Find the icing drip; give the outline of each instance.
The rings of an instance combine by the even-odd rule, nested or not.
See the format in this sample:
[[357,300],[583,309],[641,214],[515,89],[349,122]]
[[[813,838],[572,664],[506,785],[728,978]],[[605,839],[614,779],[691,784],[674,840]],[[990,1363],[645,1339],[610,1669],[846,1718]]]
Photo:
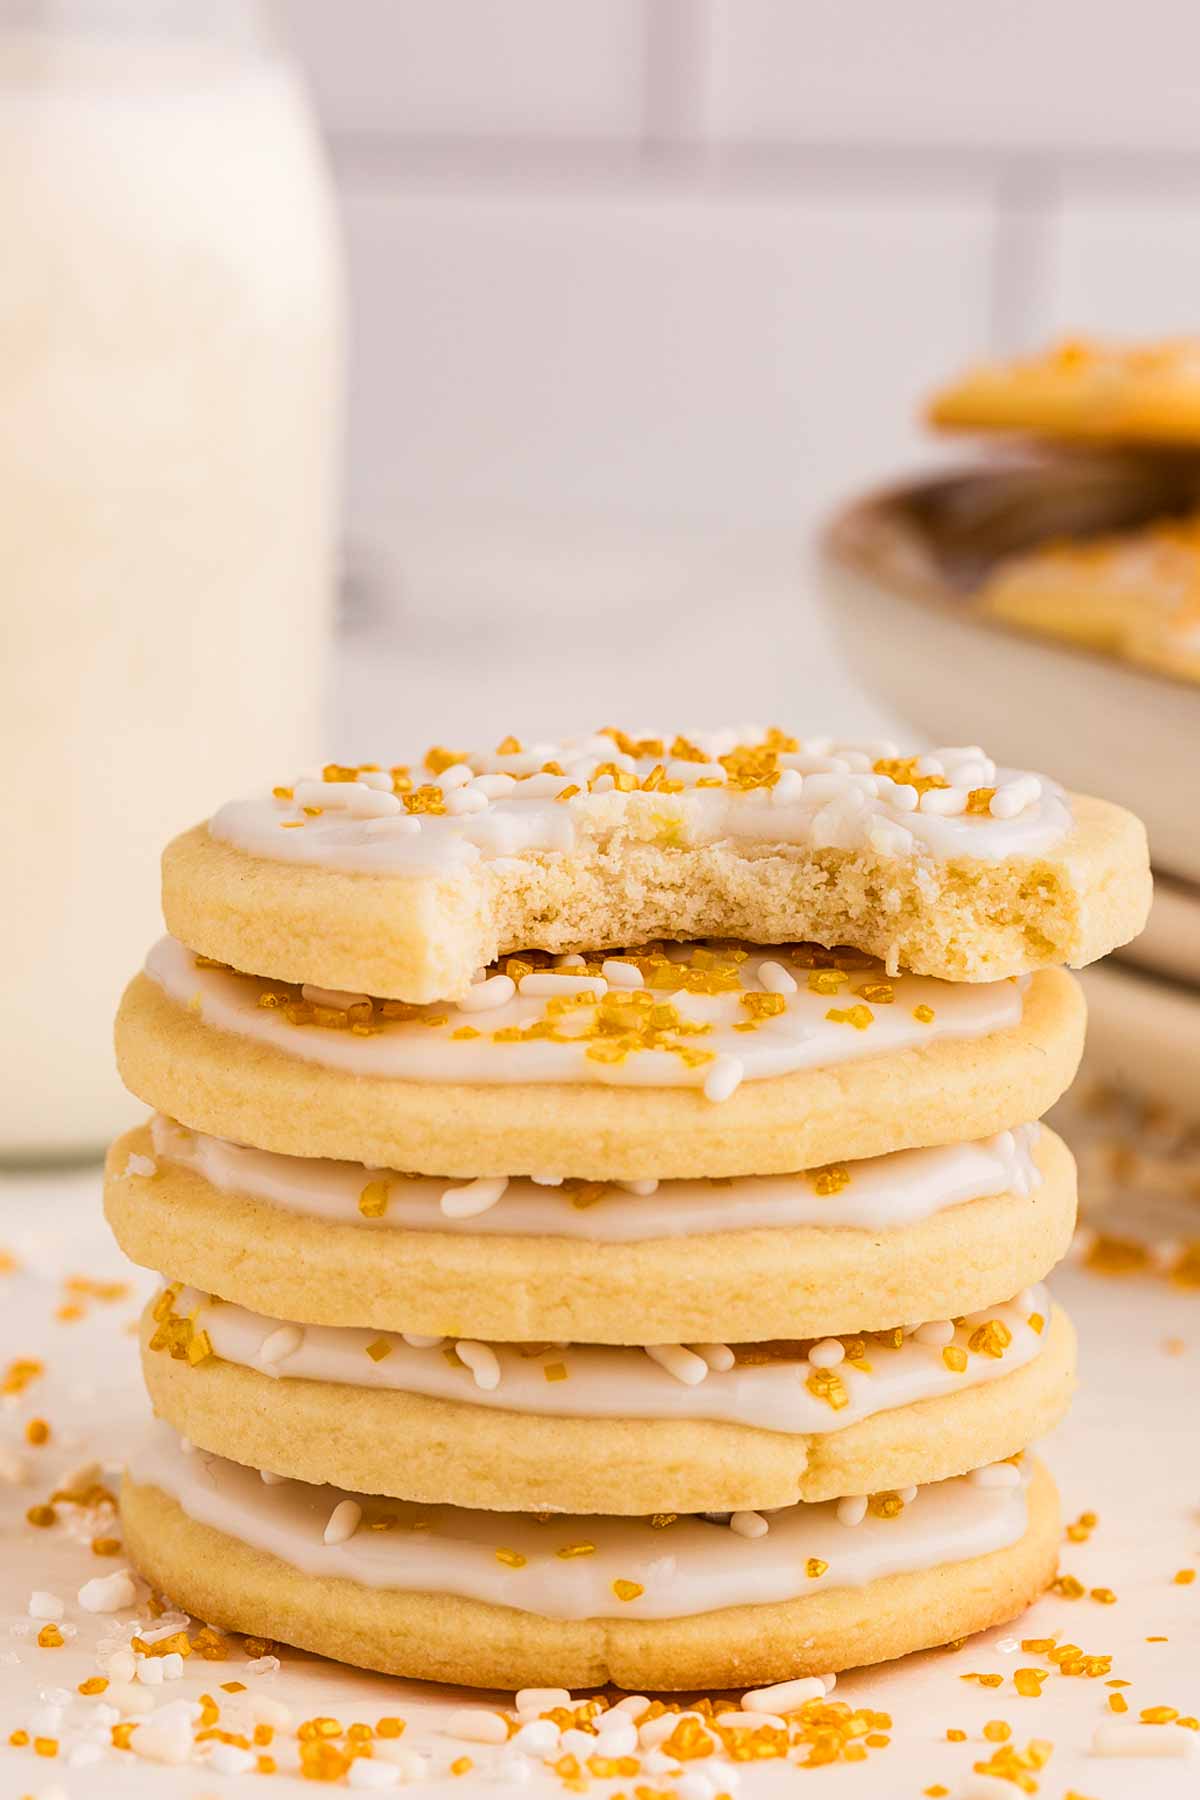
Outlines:
[[[557,1619],[686,1617],[739,1605],[777,1603],[831,1588],[860,1587],[885,1576],[967,1560],[1017,1543],[1028,1526],[1024,1486],[984,1486],[964,1476],[921,1488],[907,1505],[893,1495],[851,1527],[839,1521],[836,1502],[794,1505],[768,1514],[769,1531],[752,1538],[701,1518],[658,1516],[659,1521],[561,1515],[545,1518],[385,1501],[287,1480],[266,1486],[255,1471],[199,1451],[184,1455],[174,1434],[158,1423],[131,1459],[129,1474],[137,1484],[154,1486],[177,1501],[188,1516],[312,1576],[334,1576],[385,1590],[451,1594]],[[362,1510],[356,1530],[339,1544],[324,1542],[329,1522],[348,1498]]]
[[[791,1434],[827,1434],[879,1413],[1002,1378],[1038,1356],[1051,1303],[1041,1286],[941,1330],[924,1327],[895,1346],[886,1333],[825,1340],[806,1354],[802,1344],[697,1347],[672,1346],[516,1345],[444,1340],[413,1347],[400,1334],[347,1327],[293,1326],[186,1288],[174,1294],[173,1313],[205,1331],[215,1357],[277,1378],[313,1380],[423,1395],[514,1412],[562,1417],[716,1420]],[[809,1385],[815,1369],[835,1371],[829,1398],[826,1374]],[[962,1352],[950,1364],[942,1352],[950,1344]]]
[[903,1151],[794,1175],[661,1182],[648,1194],[631,1193],[618,1184],[575,1181],[554,1184],[510,1177],[500,1197],[485,1210],[471,1215],[446,1209],[444,1196],[465,1193],[468,1184],[449,1184],[443,1179],[392,1174],[349,1163],[264,1152],[185,1129],[158,1115],[151,1126],[158,1161],[192,1169],[221,1192],[249,1195],[285,1210],[371,1229],[401,1229],[467,1235],[553,1236],[595,1242],[630,1242],[767,1228],[835,1227],[896,1230],[950,1207],[993,1194],[1029,1192],[1042,1182],[1034,1154],[1040,1128],[1036,1123],[973,1142]]
[[[732,1091],[727,1082],[713,1090],[709,1078],[736,1064],[737,1079],[762,1079],[894,1052],[941,1039],[972,1039],[1012,1027],[1020,1021],[1027,978],[969,985],[910,975],[882,978],[877,963],[856,953],[742,949],[694,944],[628,955],[648,971],[651,990],[607,994],[603,977],[588,977],[585,993],[516,992],[484,1016],[446,1001],[422,1007],[359,998],[342,1009],[314,1007],[292,986],[204,964],[169,936],[152,947],[145,971],[173,1000],[194,1010],[207,1025],[270,1045],[286,1054],[360,1075],[426,1082],[481,1084],[576,1082],[647,1086],[702,1086],[714,1101]],[[759,965],[790,957],[801,979],[794,994],[767,990],[758,980]],[[563,972],[568,988],[579,978]]]
[[248,853],[276,860],[384,875],[438,875],[475,862],[603,846],[618,837],[676,849],[732,840],[764,845],[867,850],[892,858],[969,856],[988,859],[1039,854],[1060,841],[1071,827],[1070,805],[1059,786],[1027,772],[999,768],[975,745],[900,758],[893,743],[847,744],[748,729],[634,741],[619,733],[515,747],[510,739],[498,752],[431,752],[424,768],[330,769],[273,791],[223,805],[209,824],[211,835]]

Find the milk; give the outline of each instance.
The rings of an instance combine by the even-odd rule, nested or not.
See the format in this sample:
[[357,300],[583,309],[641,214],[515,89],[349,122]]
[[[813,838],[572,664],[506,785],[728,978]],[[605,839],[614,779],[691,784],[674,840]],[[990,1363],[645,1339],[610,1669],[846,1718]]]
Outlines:
[[303,97],[282,60],[206,44],[0,36],[0,581],[3,585],[0,730],[3,873],[0,877],[0,1157],[86,1155],[139,1109],[121,1092],[112,1068],[111,1020],[122,986],[159,930],[157,859],[164,841],[231,794],[309,761],[317,747],[322,655],[330,617],[339,415],[340,295],[328,197]]

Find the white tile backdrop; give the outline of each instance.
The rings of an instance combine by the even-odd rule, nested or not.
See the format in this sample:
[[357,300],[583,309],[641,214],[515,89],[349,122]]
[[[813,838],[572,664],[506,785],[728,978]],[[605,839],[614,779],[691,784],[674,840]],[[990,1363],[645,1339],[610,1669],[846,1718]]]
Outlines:
[[577,705],[628,715],[612,685],[653,714],[655,689],[611,651],[635,632],[669,657],[703,713],[728,713],[729,642],[712,628],[725,615],[789,648],[764,662],[765,695],[741,710],[857,722],[873,715],[847,686],[824,640],[805,557],[813,523],[840,494],[945,451],[922,436],[914,414],[929,384],[977,350],[1030,343],[1063,328],[1148,333],[1200,326],[1200,11],[1175,0],[1141,0],[1136,13],[1077,0],[971,0],[459,0],[283,0],[282,16],[313,85],[342,202],[354,325],[347,528],[367,614],[343,664],[338,743],[398,693],[415,732],[459,706],[485,729],[543,705],[554,668],[572,661]]

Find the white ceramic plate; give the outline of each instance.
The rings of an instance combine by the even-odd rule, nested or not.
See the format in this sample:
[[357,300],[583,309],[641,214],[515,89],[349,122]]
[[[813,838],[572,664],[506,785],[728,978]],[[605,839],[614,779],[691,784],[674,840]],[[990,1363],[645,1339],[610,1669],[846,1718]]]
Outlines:
[[1156,487],[1152,470],[1125,482],[1126,469],[1101,470],[1089,485],[1080,466],[1000,465],[913,482],[855,503],[835,519],[823,539],[821,565],[824,597],[845,659],[872,699],[905,719],[924,739],[949,744],[979,743],[1000,762],[1049,773],[1072,788],[1117,801],[1140,815],[1147,823],[1155,866],[1200,883],[1200,818],[1193,777],[1200,745],[1200,686],[1126,665],[1080,648],[1028,636],[972,612],[968,599],[990,561],[1040,537],[1126,525],[1178,501],[1176,478],[1169,472]]
[[1142,934],[1118,952],[1121,961],[1169,978],[1193,984],[1200,990],[1200,889],[1159,876],[1155,879],[1154,899],[1148,923]]
[[1088,1006],[1088,1030],[1081,1082],[1094,1081],[1162,1103],[1186,1118],[1200,1119],[1200,990],[1120,966],[1110,958],[1081,975]]

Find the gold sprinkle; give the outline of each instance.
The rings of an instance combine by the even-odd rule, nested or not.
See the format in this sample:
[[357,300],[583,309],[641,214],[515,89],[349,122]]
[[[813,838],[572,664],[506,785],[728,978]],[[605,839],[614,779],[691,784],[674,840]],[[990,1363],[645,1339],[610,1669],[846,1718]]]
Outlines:
[[956,1373],[963,1373],[968,1365],[968,1359],[967,1352],[960,1346],[951,1344],[944,1346],[941,1353],[943,1362],[948,1369]]
[[829,1566],[827,1562],[819,1558],[811,1557],[806,1561],[806,1577],[813,1579],[819,1578],[826,1572]]
[[389,1196],[388,1184],[383,1180],[375,1179],[365,1185],[360,1195],[358,1204],[360,1213],[366,1218],[381,1218],[386,1213]]
[[556,1551],[556,1557],[565,1560],[569,1560],[595,1553],[596,1547],[594,1543],[584,1541],[563,1546]]
[[918,1023],[929,1024],[933,1022],[936,1016],[934,1009],[923,1002],[912,1009],[912,1016]]
[[612,1591],[617,1598],[623,1602],[628,1603],[642,1596],[645,1590],[642,1584],[623,1578],[618,1578],[612,1582]]
[[543,1375],[546,1380],[552,1382],[562,1381],[568,1378],[568,1371],[565,1364],[560,1361],[543,1365]]
[[830,1008],[824,1016],[830,1022],[847,1024],[860,1031],[867,1029],[874,1021],[874,1016],[865,1004],[858,1003],[847,1008]]
[[519,1552],[505,1548],[498,1548],[495,1552],[496,1559],[505,1566],[516,1569],[526,1566],[527,1558]]
[[394,1346],[388,1339],[380,1337],[366,1347],[366,1354],[375,1363],[380,1362],[392,1353]]

